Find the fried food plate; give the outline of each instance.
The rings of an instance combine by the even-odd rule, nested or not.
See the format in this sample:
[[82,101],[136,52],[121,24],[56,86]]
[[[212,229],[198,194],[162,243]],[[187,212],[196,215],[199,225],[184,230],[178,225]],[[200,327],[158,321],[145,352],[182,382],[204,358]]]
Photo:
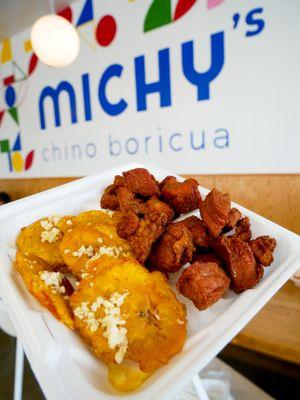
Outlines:
[[[112,399],[138,399],[149,400],[154,398],[168,399],[185,385],[194,374],[206,366],[233,337],[237,334],[292,275],[299,268],[300,256],[300,240],[299,236],[242,207],[237,206],[242,213],[250,218],[254,237],[266,234],[276,238],[278,244],[274,256],[275,260],[271,267],[265,269],[265,276],[254,289],[247,290],[238,296],[229,290],[227,295],[207,310],[200,313],[188,299],[178,295],[179,300],[187,305],[188,333],[187,340],[182,352],[170,360],[169,364],[159,369],[136,391],[125,395],[116,392],[109,384],[107,377],[107,367],[92,354],[77,334],[58,321],[32,297],[11,264],[15,257],[15,239],[22,227],[46,216],[55,214],[72,215],[88,210],[99,209],[99,200],[104,188],[112,182],[116,174],[138,167],[147,168],[157,179],[162,180],[165,176],[174,174],[152,165],[142,165],[134,163],[84,178],[0,207],[0,292],[33,370],[47,399],[53,400]],[[178,274],[171,274],[170,282],[174,290]],[[200,193],[205,196],[208,191],[199,186]]]

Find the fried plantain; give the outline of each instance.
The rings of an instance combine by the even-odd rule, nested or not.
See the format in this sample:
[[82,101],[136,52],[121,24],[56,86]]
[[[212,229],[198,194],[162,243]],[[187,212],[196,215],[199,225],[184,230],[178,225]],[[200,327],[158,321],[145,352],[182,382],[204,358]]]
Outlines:
[[64,262],[75,276],[79,278],[84,277],[87,271],[87,265],[90,260],[97,258],[116,257],[120,257],[124,255],[131,256],[131,250],[128,243],[117,235],[115,226],[109,225],[100,225],[102,224],[93,225],[93,229],[85,224],[77,224],[77,226],[65,235],[60,244],[61,255]]
[[57,216],[51,216],[39,220],[21,229],[21,231],[17,238],[16,245],[17,243],[17,249],[25,254],[28,254],[36,256],[42,259],[54,269],[64,263],[60,253],[59,245],[64,234],[68,229],[69,224],[68,220],[72,222],[72,217],[68,216],[61,218]]
[[72,312],[69,305],[69,298],[66,287],[64,285],[64,280],[63,275],[59,272],[53,272],[48,264],[44,261],[33,255],[26,256],[18,250],[14,264],[15,269],[19,272],[30,293],[60,321],[73,330],[74,328],[74,322]]
[[[137,362],[142,372],[152,372],[169,361],[173,356],[181,351],[186,337],[186,311],[184,305],[179,302],[163,275],[159,272],[150,272],[136,261],[132,259],[125,260],[115,259],[113,265],[101,266],[98,270],[98,274],[81,280],[77,291],[71,296],[70,303],[75,315],[75,324],[84,340],[89,343],[97,356],[108,363],[115,362],[120,364],[122,357]],[[94,264],[101,263],[101,260],[95,260]],[[116,338],[120,339],[118,346],[117,342]],[[115,306],[118,301],[119,307]],[[119,356],[122,349],[123,354]],[[114,338],[113,332],[117,335]]]

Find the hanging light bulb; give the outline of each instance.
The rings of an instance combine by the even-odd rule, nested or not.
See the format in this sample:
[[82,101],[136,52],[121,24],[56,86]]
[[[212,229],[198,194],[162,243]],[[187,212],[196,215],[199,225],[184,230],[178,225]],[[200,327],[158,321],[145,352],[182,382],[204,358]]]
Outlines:
[[[62,67],[71,64],[76,58],[79,51],[80,43],[78,35],[73,25],[63,17],[54,14],[50,14],[40,17],[34,24],[31,30],[31,41],[34,52],[41,61],[50,66],[57,67]],[[53,11],[53,2],[51,6]]]

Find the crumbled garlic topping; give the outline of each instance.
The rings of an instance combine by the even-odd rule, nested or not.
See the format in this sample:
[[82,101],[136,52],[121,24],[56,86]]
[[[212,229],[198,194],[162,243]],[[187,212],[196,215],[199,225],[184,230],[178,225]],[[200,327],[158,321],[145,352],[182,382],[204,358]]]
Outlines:
[[74,257],[80,257],[84,255],[88,255],[86,256],[91,257],[94,255],[94,250],[92,246],[85,247],[87,246],[83,245],[78,249],[79,250],[72,253]]
[[[86,322],[92,332],[95,332],[98,328],[100,323],[103,330],[103,335],[108,341],[109,348],[113,349],[117,348],[115,355],[115,360],[119,365],[123,360],[128,347],[127,330],[124,326],[126,322],[121,316],[120,308],[129,292],[122,294],[116,292],[111,295],[109,301],[100,296],[92,303],[89,309],[89,302],[82,302],[81,305],[75,308],[74,313],[78,318]],[[103,306],[105,315],[103,318],[96,319],[95,312]]]
[[95,314],[91,311],[89,310],[88,306],[89,302],[82,302],[80,306],[76,307],[74,311],[74,315],[81,320],[85,320],[91,332],[96,332],[99,326],[99,321],[95,318]]
[[65,249],[64,254],[67,254],[71,252],[71,250],[69,249]]
[[184,323],[185,322],[179,319],[177,319],[177,322],[179,325],[183,325]]
[[44,281],[47,286],[51,287],[54,293],[62,294],[65,293],[65,288],[62,284],[63,276],[60,272],[52,272],[48,271],[44,270],[46,271],[40,271],[39,273],[39,277]]
[[123,249],[120,247],[111,246],[113,247],[105,246],[103,246],[101,247],[100,247],[97,253],[101,256],[102,255],[109,255],[114,257],[118,257],[121,253]]
[[40,224],[43,229],[42,233],[41,234],[41,241],[43,242],[47,242],[52,243],[58,240],[59,235],[60,233],[60,229],[58,228],[58,224],[61,218],[59,216],[53,215],[44,220],[40,220]]
[[103,243],[103,239],[100,237],[98,237],[97,240],[98,243],[102,244]]
[[73,221],[72,223],[72,220],[68,219],[66,222],[67,225],[72,225]]

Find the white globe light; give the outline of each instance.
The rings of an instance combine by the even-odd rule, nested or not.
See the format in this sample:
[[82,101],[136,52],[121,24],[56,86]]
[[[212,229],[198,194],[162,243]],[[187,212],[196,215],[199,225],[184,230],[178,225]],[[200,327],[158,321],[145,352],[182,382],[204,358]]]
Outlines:
[[63,17],[51,14],[53,15],[46,15],[38,19],[34,24],[31,30],[31,41],[34,52],[41,61],[50,66],[57,67],[61,67],[66,66],[72,63],[78,55],[80,44],[78,35],[73,25]]

